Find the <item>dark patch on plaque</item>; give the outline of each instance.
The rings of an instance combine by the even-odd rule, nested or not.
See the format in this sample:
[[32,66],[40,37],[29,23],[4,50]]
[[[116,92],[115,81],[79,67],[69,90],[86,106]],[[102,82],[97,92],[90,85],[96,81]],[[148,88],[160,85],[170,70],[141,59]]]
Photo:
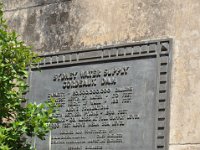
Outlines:
[[42,63],[39,63],[40,71],[35,68],[32,68],[30,80],[30,88],[29,98],[32,100],[46,100],[52,97],[56,98],[56,102],[59,104],[60,110],[59,114],[55,114],[59,121],[51,126],[55,129],[47,136],[46,141],[35,140],[36,146],[39,150],[49,149],[54,150],[158,150],[164,150],[168,149],[168,144],[169,96],[169,84],[171,57],[171,39],[166,40],[152,41],[143,43],[139,43],[105,47],[101,49],[94,49],[45,55]]

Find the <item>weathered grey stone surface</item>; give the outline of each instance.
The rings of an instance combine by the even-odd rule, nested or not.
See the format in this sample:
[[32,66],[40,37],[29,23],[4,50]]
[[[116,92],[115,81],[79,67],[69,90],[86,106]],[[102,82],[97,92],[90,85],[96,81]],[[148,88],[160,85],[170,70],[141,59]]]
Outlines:
[[[94,0],[96,1],[84,0],[79,1],[77,0],[67,0],[58,2],[54,1],[30,1],[24,0],[21,2],[5,1],[5,8],[6,12],[5,16],[9,17],[9,23],[11,27],[17,29],[18,32],[22,34],[23,39],[29,44],[33,45],[36,50],[51,51],[51,52],[89,47],[99,45],[111,44],[115,42],[126,42],[158,37],[167,36],[167,32],[169,24],[168,22],[171,20],[173,10],[170,1],[156,2],[158,1],[150,1],[114,0],[109,1],[103,0]],[[17,2],[17,6],[13,6],[16,4]]]
[[[174,38],[173,58],[171,96],[171,109],[170,138],[171,150],[195,150],[199,149],[198,142],[200,145],[200,108],[199,110],[200,102],[199,98],[200,96],[200,59],[200,1],[198,0],[110,0],[4,0],[5,8],[5,15],[12,29],[16,29],[22,36],[26,43],[32,45],[36,51],[44,53],[76,49],[82,49],[88,47],[93,47],[117,43],[122,43],[161,38],[170,37]],[[188,143],[192,144],[196,144],[196,146],[187,145]]]
[[22,9],[26,9],[32,7],[37,7],[46,5],[51,4],[63,2],[69,1],[71,0],[2,0],[5,5],[6,3],[6,7],[5,10],[11,10]]

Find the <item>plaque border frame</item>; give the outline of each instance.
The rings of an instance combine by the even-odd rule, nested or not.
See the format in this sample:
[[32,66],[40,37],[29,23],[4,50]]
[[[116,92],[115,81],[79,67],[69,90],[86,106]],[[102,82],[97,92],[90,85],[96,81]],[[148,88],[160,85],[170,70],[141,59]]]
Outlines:
[[155,131],[155,150],[169,150],[169,135],[170,113],[170,95],[171,79],[172,57],[172,45],[173,39],[169,38],[166,39],[152,40],[132,43],[120,44],[105,46],[97,46],[97,48],[84,49],[71,51],[64,51],[55,53],[51,53],[38,56],[44,59],[29,70],[30,72],[35,70],[42,69],[46,69],[58,67],[66,67],[83,64],[102,62],[119,61],[126,60],[147,58],[152,57],[156,58],[157,62],[157,79],[156,102],[156,106],[157,110],[156,110],[155,128],[154,133]]

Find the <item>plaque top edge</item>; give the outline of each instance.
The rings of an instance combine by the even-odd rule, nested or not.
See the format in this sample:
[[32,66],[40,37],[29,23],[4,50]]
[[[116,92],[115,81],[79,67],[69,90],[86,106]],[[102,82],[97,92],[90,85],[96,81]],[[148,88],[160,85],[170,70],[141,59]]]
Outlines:
[[95,47],[88,48],[76,50],[66,50],[58,52],[48,53],[44,54],[40,54],[39,57],[45,57],[61,55],[68,54],[78,53],[82,52],[81,53],[85,52],[96,51],[103,49],[110,49],[124,47],[138,46],[152,44],[160,42],[167,42],[172,43],[173,38],[163,38],[163,39],[147,40],[139,41],[135,41],[127,43],[116,44],[104,45],[100,46],[98,45]]
[[123,44],[119,44],[107,46],[98,47],[98,46],[95,48],[70,51],[54,53],[55,54],[50,54],[40,55],[39,57],[43,58],[42,61],[37,64],[34,65],[38,67],[34,67],[31,69],[44,68],[55,67],[60,66],[77,65],[75,64],[94,62],[108,61],[124,59],[133,59],[149,57],[171,56],[172,42],[172,38],[167,38],[169,39],[153,40]]

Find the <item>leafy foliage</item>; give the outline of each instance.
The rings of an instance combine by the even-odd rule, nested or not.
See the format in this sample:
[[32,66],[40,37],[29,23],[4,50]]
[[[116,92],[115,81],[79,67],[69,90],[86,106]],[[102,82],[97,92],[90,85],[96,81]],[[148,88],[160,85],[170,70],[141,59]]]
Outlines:
[[[0,150],[27,150],[32,148],[27,142],[27,137],[37,137],[43,140],[45,136],[50,130],[50,124],[57,120],[52,116],[56,109],[55,100],[51,99],[51,101],[40,104],[32,103],[28,103],[23,94],[27,91],[28,86],[26,82],[28,75],[27,66],[38,62],[39,60],[36,55],[32,52],[30,47],[26,46],[23,41],[18,40],[16,32],[9,30],[3,17],[2,5],[0,5]],[[22,104],[26,104],[25,108]]]

